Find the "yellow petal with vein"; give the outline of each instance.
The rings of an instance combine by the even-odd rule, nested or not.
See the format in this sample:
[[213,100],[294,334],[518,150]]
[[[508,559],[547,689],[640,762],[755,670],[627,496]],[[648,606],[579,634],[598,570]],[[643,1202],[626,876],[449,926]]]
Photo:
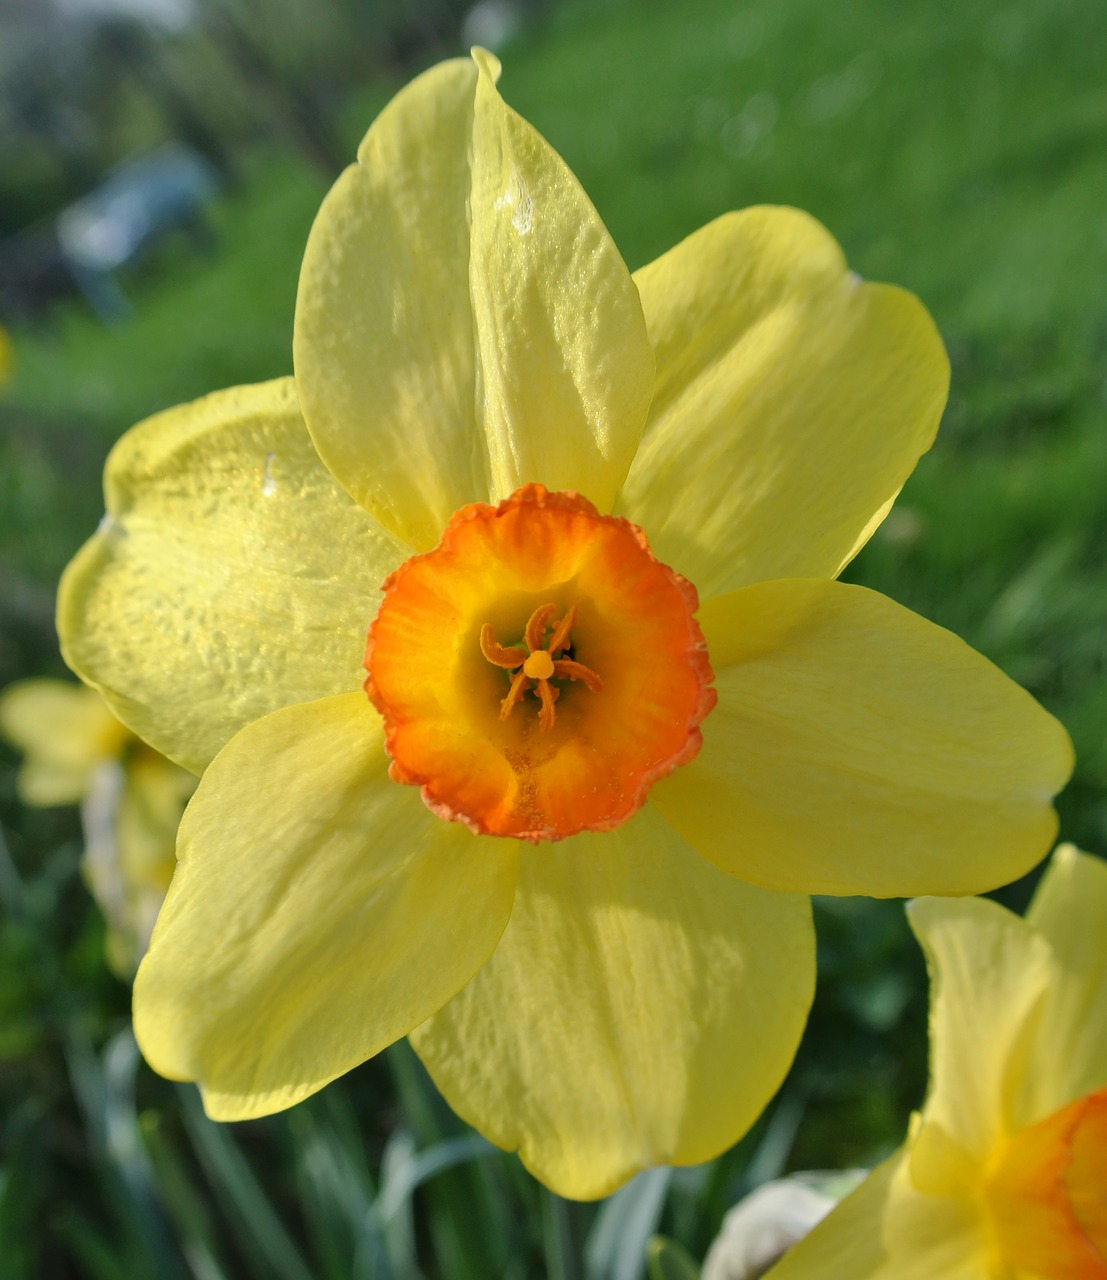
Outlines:
[[470,501],[503,499],[525,481],[581,492],[606,510],[624,477],[643,427],[653,384],[653,361],[637,291],[605,227],[563,161],[531,127],[505,105],[494,87],[499,64],[479,50],[473,58],[437,65],[398,94],[366,134],[356,164],[341,176],[320,210],[305,253],[296,311],[295,367],[306,418],[321,455],[352,494],[385,525],[423,551],[434,545],[452,512]]
[[379,719],[360,693],[283,709],[243,729],[212,763],[186,813],[178,840],[179,865],[134,988],[135,1035],[151,1066],[171,1078],[198,1081],[212,1117],[237,1120],[286,1108],[399,1038],[446,1002],[488,958],[509,916],[515,883],[516,851],[513,842],[479,839],[462,826],[437,820],[422,804],[417,791],[389,782]]
[[412,1043],[453,1108],[499,1146],[516,1150],[533,1174],[561,1195],[586,1200],[606,1194],[643,1168],[662,1163],[687,1164],[709,1159],[736,1141],[758,1117],[788,1069],[805,1021],[813,984],[813,938],[807,900],[748,887],[717,872],[676,836],[648,805],[636,817],[612,832],[584,835],[524,852],[512,920],[491,960],[459,995],[411,1036]]
[[98,689],[117,716],[163,753],[198,773],[237,729],[278,707],[360,688],[366,631],[380,603],[379,584],[411,550],[388,535],[349,498],[318,459],[300,417],[292,379],[222,391],[151,417],[121,438],[108,459],[105,478],[107,517],[62,577],[57,625],[66,661]]
[[1072,749],[1064,729],[1024,691],[956,637],[872,591],[832,581],[789,580],[757,584],[711,601],[699,612],[720,694],[718,705],[703,723],[704,746],[697,758],[654,786],[650,799],[701,853],[732,874],[767,887],[815,893],[903,896],[920,893],[964,894],[992,889],[1025,873],[1048,851],[1057,827],[1050,801],[1072,772]]
[[848,271],[839,246],[815,220],[794,209],[759,207],[718,218],[635,275],[657,359],[656,392],[642,443],[615,509],[646,529],[656,555],[695,581],[702,598],[768,578],[835,576],[863,544],[934,437],[948,389],[948,359],[930,317],[915,297],[892,286],[862,283]]

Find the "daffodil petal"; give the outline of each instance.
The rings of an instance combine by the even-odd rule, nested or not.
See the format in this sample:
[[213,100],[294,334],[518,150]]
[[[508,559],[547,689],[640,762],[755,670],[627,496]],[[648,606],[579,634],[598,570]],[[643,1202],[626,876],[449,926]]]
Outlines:
[[26,805],[45,806],[75,803],[83,797],[93,770],[100,762],[118,757],[130,735],[109,710],[98,693],[76,683],[45,678],[24,680],[8,686],[0,695],[0,735],[25,754],[17,779],[20,795]]
[[890,1192],[892,1179],[903,1155],[898,1153],[872,1172],[869,1176],[805,1237],[789,1249],[782,1259],[765,1274],[765,1280],[813,1280],[817,1277],[839,1277],[857,1280],[899,1280],[887,1273],[888,1258],[880,1228]]
[[[923,898],[909,904],[909,921],[925,951],[931,980],[930,1037],[930,1088],[922,1114],[923,1128],[935,1126],[975,1161],[983,1163],[1011,1124],[1039,1006],[1056,973],[1049,944],[1029,924],[990,900]],[[913,1182],[927,1190],[941,1191],[950,1163],[927,1160],[927,1143],[921,1143],[912,1164]]]
[[916,297],[888,285],[863,283],[850,273],[838,245],[815,220],[795,209],[757,207],[717,219],[635,274],[657,360],[656,390],[645,434],[615,509],[646,529],[656,556],[694,580],[702,598],[770,578],[835,576],[870,535],[935,434],[948,389],[948,360],[932,321]]
[[646,421],[654,385],[654,359],[637,290],[619,252],[580,185],[560,157],[530,125],[505,105],[494,87],[500,67],[493,57],[477,52],[478,78],[474,119],[470,280],[480,355],[478,379],[494,502],[535,479],[551,490],[577,491],[607,511],[626,475]]
[[75,558],[61,580],[57,626],[69,665],[98,689],[121,720],[169,757],[198,773],[239,728],[276,708],[360,687],[366,631],[380,603],[379,584],[409,552],[351,500],[319,461],[299,415],[292,379],[223,391],[148,419],[121,438],[108,459],[105,476],[107,514],[100,529]]
[[710,601],[699,613],[716,678],[719,703],[702,725],[704,745],[696,759],[655,785],[650,798],[673,825],[705,856],[733,875],[772,888],[813,893],[906,896],[919,893],[962,894],[988,890],[1023,874],[1045,854],[1057,830],[1050,800],[1072,771],[1072,749],[1064,729],[1020,688],[956,637],[870,590],[833,581],[788,580],[758,584]]
[[296,310],[295,369],[306,418],[320,453],[352,495],[389,528],[421,550],[431,548],[454,510],[474,500],[501,500],[526,481],[581,492],[606,511],[626,473],[646,416],[653,384],[653,358],[636,289],[602,222],[560,157],[496,93],[496,60],[478,50],[473,59],[448,62],[430,70],[398,94],[366,134],[356,164],[340,177],[320,210],[305,253]]
[[134,988],[135,1035],[151,1066],[170,1078],[198,1081],[212,1117],[237,1120],[286,1108],[393,1042],[447,1001],[490,955],[511,911],[517,854],[512,842],[481,840],[462,826],[438,821],[422,804],[416,791],[389,782],[379,719],[360,693],[282,709],[244,729],[212,762],[181,825],[177,871]]
[[978,1280],[994,1280],[995,1274],[988,1236],[980,1204],[974,1197],[929,1195],[916,1190],[912,1160],[901,1160],[892,1173],[882,1232],[889,1263],[880,1280]]
[[1027,922],[1049,941],[1058,967],[1036,1039],[1034,1063],[1025,1070],[1026,1095],[1015,1118],[1019,1127],[1035,1123],[1078,1098],[1107,1085],[1107,861],[1084,854],[1070,845],[1061,845],[1054,854],[1028,912]]
[[803,1027],[813,988],[813,941],[808,902],[802,897],[764,892],[723,876],[696,855],[647,804],[633,820],[609,833],[582,835],[524,853],[512,920],[491,960],[451,1002],[411,1036],[412,1043],[452,1107],[496,1144],[518,1151],[526,1167],[558,1194],[586,1200],[606,1194],[644,1167],[665,1163],[686,1164],[710,1159],[738,1139],[760,1113],[787,1071]]
[[902,1150],[874,1170],[867,1179],[764,1275],[766,1280],[909,1280],[993,1280],[978,1216],[963,1200],[919,1195],[911,1187]]

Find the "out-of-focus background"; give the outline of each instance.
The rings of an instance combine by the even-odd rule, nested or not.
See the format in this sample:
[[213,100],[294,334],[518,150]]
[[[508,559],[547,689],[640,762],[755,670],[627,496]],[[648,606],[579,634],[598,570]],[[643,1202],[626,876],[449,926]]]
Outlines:
[[[951,351],[954,384],[940,439],[849,574],[960,633],[1028,688],[1070,728],[1080,763],[1061,805],[1063,835],[1098,853],[1107,848],[1107,8],[1098,0],[842,0],[704,0],[683,6],[652,0],[440,0],[0,0],[0,380],[0,687],[29,676],[64,676],[51,621],[57,575],[101,515],[100,467],[115,438],[144,415],[219,387],[289,373],[293,302],[302,247],[319,201],[378,109],[414,71],[479,41],[501,53],[504,96],[551,140],[583,182],[633,268],[723,211],[760,201],[801,205],[829,226],[862,276],[905,284],[927,302]],[[194,1091],[155,1078],[137,1059],[127,1030],[128,988],[105,963],[105,925],[80,868],[84,838],[75,807],[29,808],[16,797],[17,751],[3,746],[0,767],[0,1269],[5,1280],[428,1277],[630,1280],[644,1273],[646,1239],[660,1231],[700,1259],[726,1210],[742,1192],[785,1170],[872,1164],[898,1143],[925,1081],[925,974],[898,903],[819,902],[820,992],[792,1076],[749,1137],[710,1166],[646,1174],[598,1207],[560,1202],[449,1114],[407,1046],[401,1044],[284,1116],[223,1128],[204,1121]],[[998,895],[1021,910],[1034,879]]]

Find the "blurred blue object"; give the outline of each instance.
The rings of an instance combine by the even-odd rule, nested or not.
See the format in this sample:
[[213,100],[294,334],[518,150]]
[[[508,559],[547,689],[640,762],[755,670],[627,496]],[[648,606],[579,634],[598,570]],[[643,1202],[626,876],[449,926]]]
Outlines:
[[56,222],[58,244],[75,282],[95,311],[105,320],[115,320],[128,313],[130,306],[113,273],[122,266],[133,261],[168,234],[182,230],[190,234],[200,247],[209,247],[213,238],[202,214],[217,191],[218,179],[212,167],[202,156],[185,146],[174,144],[119,165],[101,185],[59,213]]

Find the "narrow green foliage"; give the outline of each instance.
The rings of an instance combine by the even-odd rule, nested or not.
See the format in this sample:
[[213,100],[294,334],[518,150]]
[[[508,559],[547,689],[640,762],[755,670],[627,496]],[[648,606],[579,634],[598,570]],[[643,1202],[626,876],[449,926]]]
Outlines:
[[649,1280],[699,1280],[700,1270],[688,1252],[677,1242],[662,1236],[655,1236],[648,1244],[648,1272]]
[[213,1123],[204,1115],[196,1089],[186,1085],[178,1090],[181,1114],[197,1154],[213,1186],[231,1205],[247,1246],[244,1255],[259,1280],[270,1277],[274,1280],[313,1280],[312,1271],[259,1182],[258,1178],[234,1141],[229,1127]]

